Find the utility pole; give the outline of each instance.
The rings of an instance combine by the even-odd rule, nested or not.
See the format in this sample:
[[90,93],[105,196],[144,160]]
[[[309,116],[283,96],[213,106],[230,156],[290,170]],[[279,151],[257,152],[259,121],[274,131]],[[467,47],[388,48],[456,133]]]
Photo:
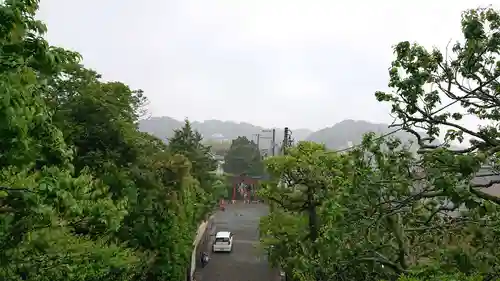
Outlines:
[[272,144],[271,142],[272,148],[272,156],[275,156],[275,152],[276,140],[276,130],[274,129],[272,129]]
[[284,129],[284,137],[282,147],[282,151],[285,156],[287,154],[287,150],[289,143],[289,129],[290,128],[286,127]]
[[272,137],[268,137],[262,136],[259,138],[264,139],[271,139],[270,148],[269,146],[271,156],[275,156],[276,138],[276,130],[274,129],[267,129],[260,131],[263,133],[272,133]]
[[260,152],[260,138],[261,134],[259,133],[253,135],[256,136],[256,142],[257,146],[259,149]]
[[292,138],[292,134],[291,130],[287,127],[285,127],[284,130],[284,134],[282,150],[283,154],[286,155],[287,153],[287,149],[291,147],[293,142]]
[[263,158],[261,149],[260,148],[260,138],[261,134],[259,133],[253,135],[256,136],[256,143],[260,159],[262,159]]

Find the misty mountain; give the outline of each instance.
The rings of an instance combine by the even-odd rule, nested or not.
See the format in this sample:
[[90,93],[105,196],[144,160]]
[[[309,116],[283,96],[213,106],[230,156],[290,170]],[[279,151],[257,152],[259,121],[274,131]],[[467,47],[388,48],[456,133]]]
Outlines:
[[[341,149],[346,148],[350,145],[359,144],[362,139],[363,134],[370,132],[374,132],[381,135],[392,132],[395,128],[389,128],[389,124],[377,123],[373,123],[366,121],[344,120],[330,127],[319,130],[314,132],[307,129],[296,129],[290,128],[292,133],[292,137],[295,141],[308,140],[320,143],[324,143],[329,149]],[[196,121],[192,122],[193,128],[199,131],[205,139],[210,141],[225,140],[230,141],[240,136],[244,136],[251,140],[257,141],[256,134],[260,134],[260,147],[265,149],[270,147],[272,133],[261,131],[270,129],[243,122],[239,123],[231,121],[207,120],[202,122]],[[154,117],[146,120],[141,120],[139,126],[141,130],[152,134],[162,139],[166,140],[173,135],[173,130],[181,128],[184,122],[168,117]],[[399,138],[406,142],[415,140],[414,136],[405,132],[398,132],[393,135]],[[276,143],[280,144],[283,138],[284,133],[282,128],[276,130]]]
[[[322,129],[311,134],[307,138],[307,140],[325,144],[329,149],[343,149],[353,145],[361,144],[360,143],[364,134],[368,132],[374,132],[378,135],[384,135],[393,132],[397,128],[390,128],[388,124],[378,123],[371,123],[366,121],[344,120],[330,127]],[[390,135],[400,139],[405,143],[413,142],[416,143],[416,139],[412,134],[402,131],[400,131]],[[439,144],[436,140],[433,144]],[[417,149],[416,144],[413,148]]]
[[[206,140],[226,140],[230,141],[237,138],[239,136],[243,136],[255,141],[257,140],[256,134],[260,134],[260,141],[263,143],[268,143],[272,137],[272,132],[263,132],[263,130],[269,130],[272,128],[266,128],[243,122],[239,123],[231,121],[207,120],[202,122],[194,121],[191,123],[193,128],[197,130]],[[168,117],[152,117],[152,118],[141,120],[139,124],[139,130],[150,133],[162,139],[166,140],[173,136],[173,130],[181,128],[184,122]],[[292,130],[293,138],[298,141],[306,139],[313,131],[306,129],[295,129],[297,130]],[[277,129],[276,130],[275,134],[276,142],[282,141],[284,132],[283,128]]]
[[[307,140],[325,144],[328,148],[335,149],[342,149],[347,147],[350,145],[355,145],[360,143],[364,134],[368,132],[374,132],[378,135],[386,134],[395,130],[394,128],[389,128],[389,124],[377,123],[371,123],[366,121],[344,120],[330,127],[322,129],[311,134],[307,138]],[[413,139],[411,135],[405,132],[398,132],[393,135],[405,141]]]
[[163,140],[166,140],[174,135],[174,130],[182,127],[183,122],[177,120],[169,117],[164,116],[162,117],[152,117],[148,119],[144,119],[139,121],[139,128],[141,131],[149,133]]

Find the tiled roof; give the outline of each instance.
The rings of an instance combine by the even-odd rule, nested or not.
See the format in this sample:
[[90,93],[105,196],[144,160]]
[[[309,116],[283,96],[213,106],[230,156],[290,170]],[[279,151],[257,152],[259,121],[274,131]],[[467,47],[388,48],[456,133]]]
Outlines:
[[[485,166],[480,169],[476,175],[476,176],[472,181],[472,183],[477,184],[486,184],[492,181],[500,180],[500,174],[498,171],[494,171],[492,167],[490,166]],[[488,193],[492,195],[500,197],[500,184],[494,184],[490,187],[482,189],[483,191]]]

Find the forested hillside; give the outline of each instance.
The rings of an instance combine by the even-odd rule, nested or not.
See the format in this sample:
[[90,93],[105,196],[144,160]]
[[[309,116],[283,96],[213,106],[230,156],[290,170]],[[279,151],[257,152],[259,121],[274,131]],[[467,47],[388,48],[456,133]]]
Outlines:
[[215,167],[199,135],[192,130],[188,122],[174,134],[168,146],[161,140],[138,130],[138,120],[145,98],[140,90],[132,89],[120,82],[103,82],[98,72],[83,66],[81,55],[49,44],[43,37],[47,27],[35,19],[39,1],[23,1],[5,0],[0,6],[0,280],[10,281],[133,280],[184,280],[190,263],[193,237],[196,227],[214,204],[213,176],[209,173]]

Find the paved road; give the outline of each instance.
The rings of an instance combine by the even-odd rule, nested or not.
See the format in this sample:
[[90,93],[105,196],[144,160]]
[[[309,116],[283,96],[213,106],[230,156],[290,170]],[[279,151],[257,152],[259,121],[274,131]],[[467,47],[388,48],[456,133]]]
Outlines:
[[265,257],[260,250],[258,246],[259,237],[258,230],[259,218],[267,214],[268,210],[266,206],[261,204],[248,204],[238,203],[234,205],[228,205],[225,212],[218,212],[215,216],[215,231],[230,231],[234,233],[232,253],[211,253],[210,248],[210,241],[201,247],[211,254],[211,258],[209,263],[204,269],[199,269],[195,275],[196,281],[275,281],[279,280],[277,272],[269,267]]

